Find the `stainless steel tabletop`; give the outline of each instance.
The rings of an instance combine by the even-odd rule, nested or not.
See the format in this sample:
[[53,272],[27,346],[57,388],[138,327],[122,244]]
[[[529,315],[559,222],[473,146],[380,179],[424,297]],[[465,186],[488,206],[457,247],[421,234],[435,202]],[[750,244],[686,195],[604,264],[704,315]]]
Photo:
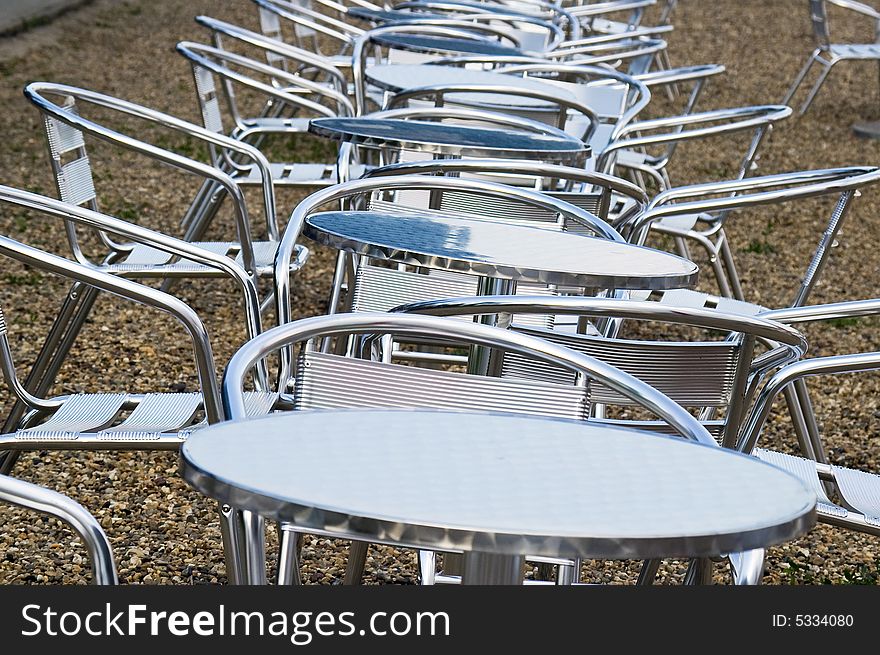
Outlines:
[[554,230],[472,218],[439,217],[420,214],[416,210],[410,215],[376,212],[320,212],[307,217],[302,233],[320,243],[344,251],[414,265],[469,273],[486,277],[549,284],[603,288],[664,290],[694,286],[699,270],[693,262],[665,252],[640,246]]
[[[388,64],[366,68],[365,77],[370,84],[387,91],[396,92],[422,87],[444,85],[463,85],[504,86],[543,93],[553,97],[576,102],[574,94],[563,88],[545,83],[537,79],[513,75],[505,75],[489,71],[468,69],[453,66],[406,64]],[[449,101],[463,104],[492,105],[509,107],[513,104],[525,107],[553,107],[549,103],[539,98],[498,94],[476,94],[459,93],[446,96]]]
[[476,127],[454,124],[398,119],[378,119],[365,116],[346,118],[324,118],[312,119],[309,124],[309,132],[317,135],[370,147],[394,147],[412,151],[455,156],[525,158],[545,161],[583,158],[589,155],[591,149],[577,138],[493,128]]
[[377,44],[396,49],[427,54],[445,55],[452,54],[477,55],[490,55],[494,56],[505,55],[517,57],[527,54],[520,49],[503,45],[487,39],[473,39],[402,33],[374,35],[371,39]]
[[[764,547],[796,537],[814,525],[816,495],[794,477],[755,458],[670,437],[584,423],[504,415],[396,410],[293,411],[250,421],[221,423],[196,432],[181,446],[182,475],[194,488],[213,498],[271,519],[289,522],[303,531],[316,530],[348,538],[421,547],[510,555],[561,557],[634,558],[709,556]],[[565,453],[565,457],[535,457],[536,452]]]
[[379,24],[384,24],[406,22],[410,22],[422,20],[450,20],[451,16],[448,14],[441,14],[425,12],[417,12],[394,10],[376,10],[363,7],[351,7],[346,10],[346,15],[362,20],[370,21]]

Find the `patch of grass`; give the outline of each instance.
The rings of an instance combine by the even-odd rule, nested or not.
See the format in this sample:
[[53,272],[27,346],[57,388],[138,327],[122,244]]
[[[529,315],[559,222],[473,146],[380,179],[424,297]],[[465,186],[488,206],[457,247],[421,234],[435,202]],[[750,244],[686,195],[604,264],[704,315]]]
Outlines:
[[37,286],[43,284],[43,276],[36,272],[28,271],[22,274],[5,273],[2,278],[3,282],[12,286]]
[[753,239],[743,250],[745,252],[763,255],[775,254],[777,252],[775,247],[771,244],[764,240]]
[[815,576],[808,566],[796,561],[789,557],[785,557],[784,563],[788,565],[785,570],[788,585],[794,585],[813,584],[816,580]]
[[842,573],[843,579],[842,584],[853,585],[877,585],[880,580],[880,557],[870,565],[864,564],[859,565],[855,570],[851,569],[847,569]]
[[860,317],[843,317],[828,320],[827,323],[833,327],[839,329],[847,328],[852,327],[860,323]]
[[52,17],[44,15],[26,19],[22,21],[20,31],[25,31],[49,24],[52,20]]

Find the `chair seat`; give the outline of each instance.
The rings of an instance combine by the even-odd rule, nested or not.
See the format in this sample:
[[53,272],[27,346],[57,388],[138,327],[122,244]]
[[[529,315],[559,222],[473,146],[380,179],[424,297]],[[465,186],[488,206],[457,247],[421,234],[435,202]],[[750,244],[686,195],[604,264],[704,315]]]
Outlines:
[[[143,395],[120,393],[78,394],[64,397],[62,406],[43,423],[0,436],[0,443],[3,449],[23,450],[46,449],[136,449],[143,447],[150,449],[174,449],[194,431],[207,425],[206,421],[195,422],[196,417],[203,405],[201,393],[150,393]],[[265,392],[249,392],[245,400],[249,416],[259,416],[269,413],[277,400],[278,394]]]
[[880,59],[880,43],[875,44],[832,44],[828,50],[834,57],[842,59]]
[[[270,164],[273,184],[283,186],[330,186],[339,182],[335,164],[313,163],[294,163],[279,162]],[[236,182],[242,185],[257,185],[262,184],[262,178],[256,164],[252,164],[234,176]],[[363,165],[351,165],[349,177],[355,179],[363,175],[367,168]]]
[[[817,494],[817,514],[820,521],[845,526],[856,526],[865,531],[880,534],[880,475],[832,465],[819,465],[813,460],[764,449],[755,449],[753,455],[764,461],[783,469],[799,478]],[[817,466],[825,468],[834,482],[842,500],[848,507],[842,506],[831,501],[822,485]]]
[[[663,292],[660,302],[673,305],[694,308],[712,308],[722,312],[744,316],[755,316],[769,309],[756,304],[731,298],[715,296],[707,293],[689,289],[676,289]],[[636,294],[632,294],[631,299],[645,299],[646,296],[639,298]]]
[[[203,274],[208,277],[220,273],[215,269],[196,262],[186,260],[171,262],[173,256],[164,251],[142,244],[136,244],[129,255],[121,262],[103,266],[100,270],[132,276],[155,277],[177,277]],[[271,241],[259,241],[253,243],[254,254],[258,275],[267,276],[272,274],[275,255],[279,244]],[[234,258],[239,265],[243,267],[243,259],[241,253],[241,245],[237,242],[195,242],[192,244],[215,254]],[[301,245],[295,248],[302,249]]]

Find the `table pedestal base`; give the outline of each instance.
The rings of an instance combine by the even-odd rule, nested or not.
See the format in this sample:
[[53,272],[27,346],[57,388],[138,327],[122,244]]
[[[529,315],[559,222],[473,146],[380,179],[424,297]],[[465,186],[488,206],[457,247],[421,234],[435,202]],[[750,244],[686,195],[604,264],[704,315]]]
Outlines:
[[464,557],[464,567],[462,583],[466,585],[522,585],[522,574],[523,556],[515,555],[502,555],[477,552],[465,552]]
[[880,121],[860,121],[852,124],[852,129],[855,135],[865,138],[880,139]]

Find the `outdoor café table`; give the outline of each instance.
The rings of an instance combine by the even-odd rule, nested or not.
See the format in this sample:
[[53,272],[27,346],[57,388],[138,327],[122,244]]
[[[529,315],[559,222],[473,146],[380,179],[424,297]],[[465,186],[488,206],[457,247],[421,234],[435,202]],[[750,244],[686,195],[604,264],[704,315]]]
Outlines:
[[[417,266],[468,273],[499,282],[530,282],[568,287],[662,290],[694,286],[699,268],[691,261],[663,251],[627,243],[502,221],[421,214],[414,209],[411,214],[374,211],[331,211],[312,214],[304,222],[302,233],[316,242],[350,253]],[[487,293],[506,293],[493,283],[483,283]]]
[[592,151],[578,139],[565,135],[530,133],[504,129],[422,121],[362,116],[363,117],[311,119],[308,132],[323,137],[372,148],[395,148],[446,157],[507,158],[576,163],[585,161]]
[[[565,90],[534,78],[502,74],[486,70],[469,69],[455,66],[416,64],[384,64],[368,67],[365,72],[365,78],[371,84],[381,89],[394,93],[422,87],[475,85],[484,86],[502,86],[547,94],[564,100],[575,101],[574,95]],[[512,97],[503,93],[495,96],[483,94],[478,95],[480,104],[510,107],[512,99],[518,106],[529,107],[550,107],[551,105],[542,99],[523,96]],[[468,97],[466,93],[458,93],[448,96],[458,104]]]
[[486,39],[474,39],[404,33],[375,34],[371,38],[373,43],[390,48],[427,55],[446,55],[453,54],[521,57],[528,55],[524,51]]
[[[305,219],[302,232],[307,238],[340,251],[410,265],[479,275],[477,294],[484,295],[515,293],[516,283],[523,282],[591,289],[641,289],[662,290],[690,287],[696,284],[699,268],[691,261],[665,252],[641,246],[566,232],[499,221],[420,214],[415,211],[403,214],[374,211],[336,211],[315,213]],[[469,371],[486,373],[489,369],[489,352],[476,346],[470,352]],[[487,316],[480,320],[491,324],[495,317]]]
[[[529,91],[541,92],[563,100],[582,102],[601,117],[614,117],[619,116],[626,89],[623,85],[613,85],[589,87],[583,86],[580,99],[563,87],[545,82],[538,78],[437,64],[384,64],[368,67],[365,71],[365,77],[368,83],[390,93],[395,93],[423,87],[475,85],[484,86],[504,86]],[[501,107],[510,108],[513,100],[518,107],[535,110],[548,109],[559,110],[540,98],[481,93],[469,97],[467,93],[454,93],[445,97],[454,103],[485,108],[491,110]]]
[[[675,438],[604,425],[510,415],[404,410],[290,411],[253,420],[219,423],[194,433],[181,447],[181,474],[195,489],[216,500],[272,520],[288,523],[300,531],[377,543],[464,552],[464,584],[520,584],[523,556],[618,559],[715,556],[766,547],[797,537],[814,525],[816,495],[790,474],[746,455]],[[265,571],[265,552],[252,553],[258,570]],[[565,457],[535,457],[535,452],[565,453]]]

